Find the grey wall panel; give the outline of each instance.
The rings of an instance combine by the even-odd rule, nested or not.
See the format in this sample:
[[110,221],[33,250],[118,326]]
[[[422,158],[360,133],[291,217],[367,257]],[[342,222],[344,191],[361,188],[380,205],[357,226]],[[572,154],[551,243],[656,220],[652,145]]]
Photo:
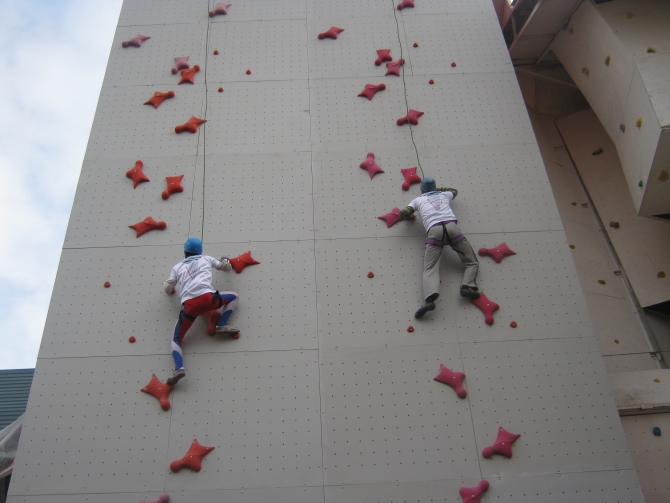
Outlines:
[[[421,0],[420,9],[405,8],[399,15],[404,20],[411,18],[422,16],[431,16],[435,14],[454,13],[466,13],[479,14],[489,12],[494,13],[489,4],[486,0],[452,0],[448,2],[444,2],[440,0]],[[401,2],[393,0],[395,5]]]
[[[381,484],[362,484],[331,486],[325,486],[325,503],[343,502],[356,503],[366,503],[370,501],[381,503],[392,503],[397,501],[418,502],[432,502],[447,503],[458,500],[460,482],[453,480],[438,480],[434,481],[410,482],[397,482]],[[473,479],[467,481],[474,486],[480,481]]]
[[[301,19],[305,19],[306,15],[307,3],[303,0],[285,0],[277,2],[269,2],[266,0],[244,0],[246,1],[233,4],[229,9],[229,14],[224,16],[220,14],[210,19],[213,24],[229,24],[237,22],[270,20]],[[219,2],[210,1],[210,8]]]
[[139,25],[163,25],[205,22],[209,8],[208,5],[212,3],[211,0],[192,0],[185,2],[181,0],[142,0],[134,2],[124,2],[121,12],[118,25],[120,27],[131,27]]

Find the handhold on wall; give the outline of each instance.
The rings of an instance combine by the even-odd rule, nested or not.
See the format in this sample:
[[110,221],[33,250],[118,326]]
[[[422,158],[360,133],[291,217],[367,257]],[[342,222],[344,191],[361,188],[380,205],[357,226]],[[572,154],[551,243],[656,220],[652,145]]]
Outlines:
[[153,374],[149,384],[140,390],[155,397],[159,400],[161,408],[166,411],[170,409],[170,403],[168,399],[168,394],[172,391],[174,387],[160,381],[155,374]]
[[461,372],[453,371],[440,363],[440,372],[434,379],[434,380],[448,385],[454,389],[459,398],[465,398],[467,395],[467,391],[462,385],[463,379],[465,378],[465,374]]
[[181,185],[181,181],[185,175],[177,175],[179,176],[167,177],[166,176],[167,186],[166,190],[162,192],[162,198],[166,201],[170,196],[171,194],[179,192],[183,192],[183,186]]
[[619,128],[622,133],[625,133],[625,124],[620,124]]
[[109,288],[111,287],[111,283],[108,281],[106,281],[103,286],[105,287],[103,288]]
[[657,273],[657,277],[661,279],[666,277],[666,273],[664,271],[660,271]]
[[151,216],[149,216],[141,222],[128,226],[136,231],[136,238],[138,238],[148,231],[152,230],[164,230],[167,226],[165,222],[163,221],[156,222]]
[[159,92],[155,92],[153,96],[143,104],[146,105],[152,105],[156,110],[164,100],[172,98],[176,95],[173,91],[168,91],[167,93]]
[[604,60],[605,65],[609,66],[610,62],[611,59],[609,55],[607,55]]
[[452,61],[450,66],[452,67],[456,67],[457,66],[456,62]]
[[159,496],[157,500],[147,501],[149,500],[143,500],[139,502],[141,503],[169,503],[170,499],[169,495],[165,493],[164,493],[160,495]]
[[644,184],[643,180],[640,180],[638,183],[638,185],[641,189],[644,185]]
[[661,431],[660,427],[656,426],[657,427],[654,427],[652,431],[654,436],[661,436]]
[[410,325],[409,327],[408,325],[407,332],[412,333],[413,333],[415,329],[414,328],[414,327]]
[[179,125],[175,127],[175,132],[180,135],[182,132],[187,131],[192,133],[196,133],[200,125],[204,124],[207,120],[202,119],[192,116],[185,124]]
[[392,61],[392,58],[390,54],[391,50],[392,49],[378,49],[380,50],[376,50],[378,57],[375,61],[375,66],[380,66],[382,62]]
[[462,487],[459,489],[459,493],[462,499],[462,503],[480,503],[484,492],[488,491],[489,485],[487,480],[482,480],[475,488]]
[[129,40],[125,41],[122,42],[122,46],[123,48],[132,47],[138,47],[138,48],[142,46],[143,42],[151,38],[151,37],[146,36],[139,34],[136,35],[136,36]]
[[636,121],[636,127],[641,128],[642,124],[642,118],[640,117],[638,117]]
[[374,274],[371,270],[369,273],[368,271],[367,277],[371,279],[374,278]]
[[568,246],[572,249],[575,249],[575,245],[571,244]]
[[497,438],[493,444],[483,449],[482,454],[483,458],[490,458],[495,454],[499,454],[504,456],[508,459],[512,457],[512,444],[521,436],[518,434],[514,434],[507,431],[503,428],[499,427]]
[[369,175],[371,180],[372,180],[375,175],[379,173],[384,173],[384,170],[379,167],[375,161],[375,157],[374,153],[370,152],[367,155],[367,159],[360,164],[359,167],[367,171]]
[[480,298],[469,301],[474,305],[480,309],[484,313],[485,317],[485,321],[487,325],[493,325],[494,321],[493,313],[499,309],[499,305],[493,301],[489,300],[483,292],[481,292]]
[[402,190],[407,191],[411,185],[416,183],[420,183],[422,179],[416,174],[417,167],[413,167],[409,168],[405,168],[400,170],[405,179],[404,183],[402,185]]
[[210,452],[215,449],[214,447],[202,446],[195,438],[194,440],[185,456],[178,460],[173,461],[170,465],[171,472],[178,472],[183,468],[189,468],[198,473],[201,469],[202,459]]
[[391,227],[400,221],[400,209],[396,207],[392,209],[392,211],[384,215],[377,217],[377,218],[385,221],[389,229]]
[[366,84],[365,89],[357,97],[365,97],[371,100],[375,94],[379,91],[385,90],[387,86],[383,83],[376,85],[370,84]]
[[652,53],[656,53],[656,50],[652,47],[648,47],[646,51],[646,53],[650,54]]
[[635,16],[634,15],[632,12],[628,12],[625,14],[625,18],[628,19],[630,19]]
[[385,75],[387,76],[389,75],[393,75],[400,76],[400,67],[404,65],[405,61],[402,57],[399,60],[386,63],[387,71]]
[[410,109],[407,115],[398,119],[396,124],[401,126],[409,122],[410,124],[414,125],[418,125],[418,118],[425,114],[424,112]]
[[214,50],[213,53],[215,55],[219,55],[219,51],[218,50]]
[[405,8],[411,8],[415,7],[414,2],[413,0],[402,0],[402,2],[396,6],[398,10],[402,10]]
[[128,340],[130,344],[131,343],[135,343],[136,341],[136,340],[135,336],[130,336]]
[[598,147],[595,151],[592,152],[592,155],[595,156],[601,154],[603,151],[602,147]]
[[617,229],[620,227],[620,223],[617,221],[610,221],[609,224],[610,227]]
[[510,323],[510,327],[513,328],[517,328],[518,325],[517,324],[515,321],[513,321]]
[[666,170],[662,170],[658,178],[659,181],[666,181],[669,179],[669,175],[667,171]]
[[587,76],[589,75],[589,71],[587,67],[583,67],[582,69],[582,73],[586,75]]
[[250,69],[247,69],[246,72],[247,75],[250,75],[252,73]]
[[324,32],[318,34],[318,38],[321,39],[328,38],[335,39],[335,41],[338,37],[338,34],[344,31],[345,30],[334,26],[333,25],[330,29]]
[[246,266],[260,264],[260,263],[251,257],[251,251],[247,251],[237,257],[229,259],[230,263],[237,274],[239,274],[243,271]]
[[221,86],[220,88],[219,86],[218,91],[220,93],[224,92],[224,90]]
[[230,8],[232,4],[228,4],[220,3],[215,6],[214,10],[210,11],[209,12],[209,17],[213,17],[216,15],[227,15],[227,11],[229,7]]
[[414,42],[413,46],[414,48],[418,48],[419,46],[419,44],[415,42]]
[[433,85],[434,84],[434,80],[432,79],[430,79],[429,82],[430,85]]
[[516,255],[516,253],[507,246],[505,241],[499,245],[492,248],[485,248],[483,247],[478,250],[478,254],[481,256],[488,256],[493,258],[497,264],[502,262],[503,258],[510,256]]
[[598,281],[599,284],[604,285],[606,284],[606,280],[600,279]]
[[133,168],[126,172],[126,177],[132,179],[135,188],[142,182],[148,182],[150,181],[148,177],[142,171],[143,167],[143,163],[141,160],[137,160]]
[[171,70],[171,74],[175,74],[179,71],[189,69],[190,65],[188,62],[190,56],[185,56],[181,57],[175,57],[174,59],[175,65]]
[[178,84],[179,85],[185,83],[189,83],[194,84],[194,80],[195,74],[200,71],[200,67],[196,63],[192,68],[181,71],[181,79]]

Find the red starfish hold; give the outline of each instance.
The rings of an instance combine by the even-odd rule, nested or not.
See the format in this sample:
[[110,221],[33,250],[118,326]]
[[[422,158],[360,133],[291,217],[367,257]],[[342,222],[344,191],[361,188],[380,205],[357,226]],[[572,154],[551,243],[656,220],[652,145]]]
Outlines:
[[175,65],[171,70],[171,74],[175,74],[179,71],[189,69],[190,66],[188,62],[190,56],[184,56],[182,57],[174,57]]
[[459,491],[463,503],[480,503],[484,492],[488,491],[489,485],[487,480],[482,480],[477,486],[473,488],[461,487]]
[[398,119],[397,121],[397,125],[403,125],[409,122],[410,124],[414,125],[418,125],[418,118],[422,116],[425,113],[420,111],[410,109],[407,115]]
[[194,80],[195,74],[200,71],[199,65],[194,65],[192,68],[180,71],[182,77],[178,84],[179,85],[185,83],[189,83],[194,84]]
[[144,220],[135,224],[128,226],[136,231],[136,238],[138,238],[148,231],[153,230],[164,230],[167,226],[164,221],[157,222],[150,216]]
[[260,263],[251,257],[251,251],[248,251],[237,257],[229,259],[230,263],[237,274],[239,274],[243,271],[246,266],[260,264]]
[[386,88],[385,84],[382,83],[378,85],[366,84],[365,89],[357,97],[365,97],[371,100],[378,91],[385,90]]
[[391,50],[392,49],[380,49],[376,51],[378,55],[378,57],[375,61],[375,66],[380,66],[382,62],[392,61],[392,58],[390,54]]
[[132,179],[135,188],[143,181],[149,182],[150,180],[142,171],[143,167],[143,163],[141,160],[137,160],[133,168],[126,172],[126,177]]
[[499,454],[504,456],[508,459],[512,457],[512,445],[521,435],[508,432],[503,427],[499,427],[497,438],[494,444],[483,449],[482,454],[484,458],[490,458],[495,454]]
[[139,34],[129,40],[125,41],[122,42],[122,46],[123,48],[132,47],[138,47],[138,48],[142,46],[143,42],[151,38],[151,37],[146,36]]
[[359,167],[367,171],[371,180],[377,173],[384,173],[384,171],[379,167],[375,161],[375,154],[371,152],[367,154],[367,159],[360,164]]
[[202,459],[215,448],[213,447],[203,446],[194,439],[193,443],[184,457],[178,460],[173,461],[170,465],[171,472],[178,472],[183,468],[189,468],[198,473],[201,469]]
[[416,183],[420,183],[422,179],[416,174],[417,167],[401,169],[401,173],[404,175],[405,181],[402,185],[402,189],[405,191],[409,190],[410,186]]
[[479,298],[469,301],[474,305],[480,309],[484,313],[485,317],[485,321],[487,325],[493,325],[494,321],[493,313],[499,309],[499,305],[494,302],[489,300],[483,292],[482,292]]
[[400,67],[404,65],[405,61],[405,60],[401,58],[399,60],[386,63],[387,71],[385,75],[387,76],[389,75],[393,75],[400,76]]
[[504,242],[499,245],[495,247],[491,248],[480,248],[477,253],[481,256],[489,256],[493,258],[497,264],[502,262],[503,258],[517,254],[513,251],[506,245],[506,242]]
[[388,213],[384,215],[377,217],[377,218],[385,221],[389,229],[391,227],[400,221],[400,209],[396,207]]
[[335,39],[335,41],[338,37],[338,34],[344,31],[345,30],[340,28],[333,26],[328,30],[319,34],[318,37],[320,39],[328,38]]
[[140,390],[155,397],[159,400],[161,408],[165,411],[169,410],[171,405],[168,399],[168,394],[172,391],[174,387],[160,381],[154,373],[152,376],[150,383]]
[[185,124],[179,125],[175,127],[175,132],[180,135],[182,132],[187,131],[191,133],[196,133],[200,125],[204,124],[207,120],[202,119],[192,116]]
[[450,386],[455,390],[458,397],[464,399],[467,395],[466,389],[462,386],[462,382],[465,377],[465,374],[461,372],[456,372],[451,370],[442,364],[440,364],[440,373],[433,379],[436,381],[441,382]]
[[177,175],[179,176],[167,177],[166,176],[167,186],[166,190],[162,192],[162,198],[166,201],[170,196],[171,194],[179,192],[183,192],[183,186],[181,185],[181,181],[185,175]]
[[230,8],[232,4],[228,4],[221,3],[217,4],[213,11],[209,11],[209,17],[213,17],[216,15],[227,15],[227,11],[229,7]]
[[167,93],[159,92],[155,92],[153,96],[148,101],[143,104],[145,105],[153,105],[156,110],[164,100],[175,97],[175,93],[172,91],[168,91]]
[[415,7],[414,2],[413,0],[404,0],[399,4],[397,6],[397,10],[402,10],[405,8],[413,8]]

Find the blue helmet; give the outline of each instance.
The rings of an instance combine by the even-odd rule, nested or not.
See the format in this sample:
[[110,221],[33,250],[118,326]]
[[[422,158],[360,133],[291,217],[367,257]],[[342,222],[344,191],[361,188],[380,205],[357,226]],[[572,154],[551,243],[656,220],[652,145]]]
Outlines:
[[422,192],[431,192],[436,190],[436,183],[434,179],[430,177],[426,177],[421,181],[420,188]]
[[202,254],[202,249],[203,249],[201,240],[197,238],[191,237],[185,242],[184,247],[184,252],[198,254]]

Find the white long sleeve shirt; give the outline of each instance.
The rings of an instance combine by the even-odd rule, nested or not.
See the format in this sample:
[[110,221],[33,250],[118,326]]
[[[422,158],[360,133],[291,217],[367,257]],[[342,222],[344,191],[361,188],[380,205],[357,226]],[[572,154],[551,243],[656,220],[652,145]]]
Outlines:
[[439,189],[439,190],[423,194],[408,204],[418,212],[426,231],[434,225],[440,222],[452,220],[456,220],[456,216],[450,206],[451,200],[455,197],[454,193],[449,190]]
[[195,255],[186,258],[173,267],[169,278],[164,284],[164,289],[166,293],[171,294],[177,284],[181,284],[180,297],[181,303],[207,293],[215,292],[212,286],[212,275],[211,268],[224,271],[229,271],[233,268],[227,259],[220,261],[210,256],[202,255]]

